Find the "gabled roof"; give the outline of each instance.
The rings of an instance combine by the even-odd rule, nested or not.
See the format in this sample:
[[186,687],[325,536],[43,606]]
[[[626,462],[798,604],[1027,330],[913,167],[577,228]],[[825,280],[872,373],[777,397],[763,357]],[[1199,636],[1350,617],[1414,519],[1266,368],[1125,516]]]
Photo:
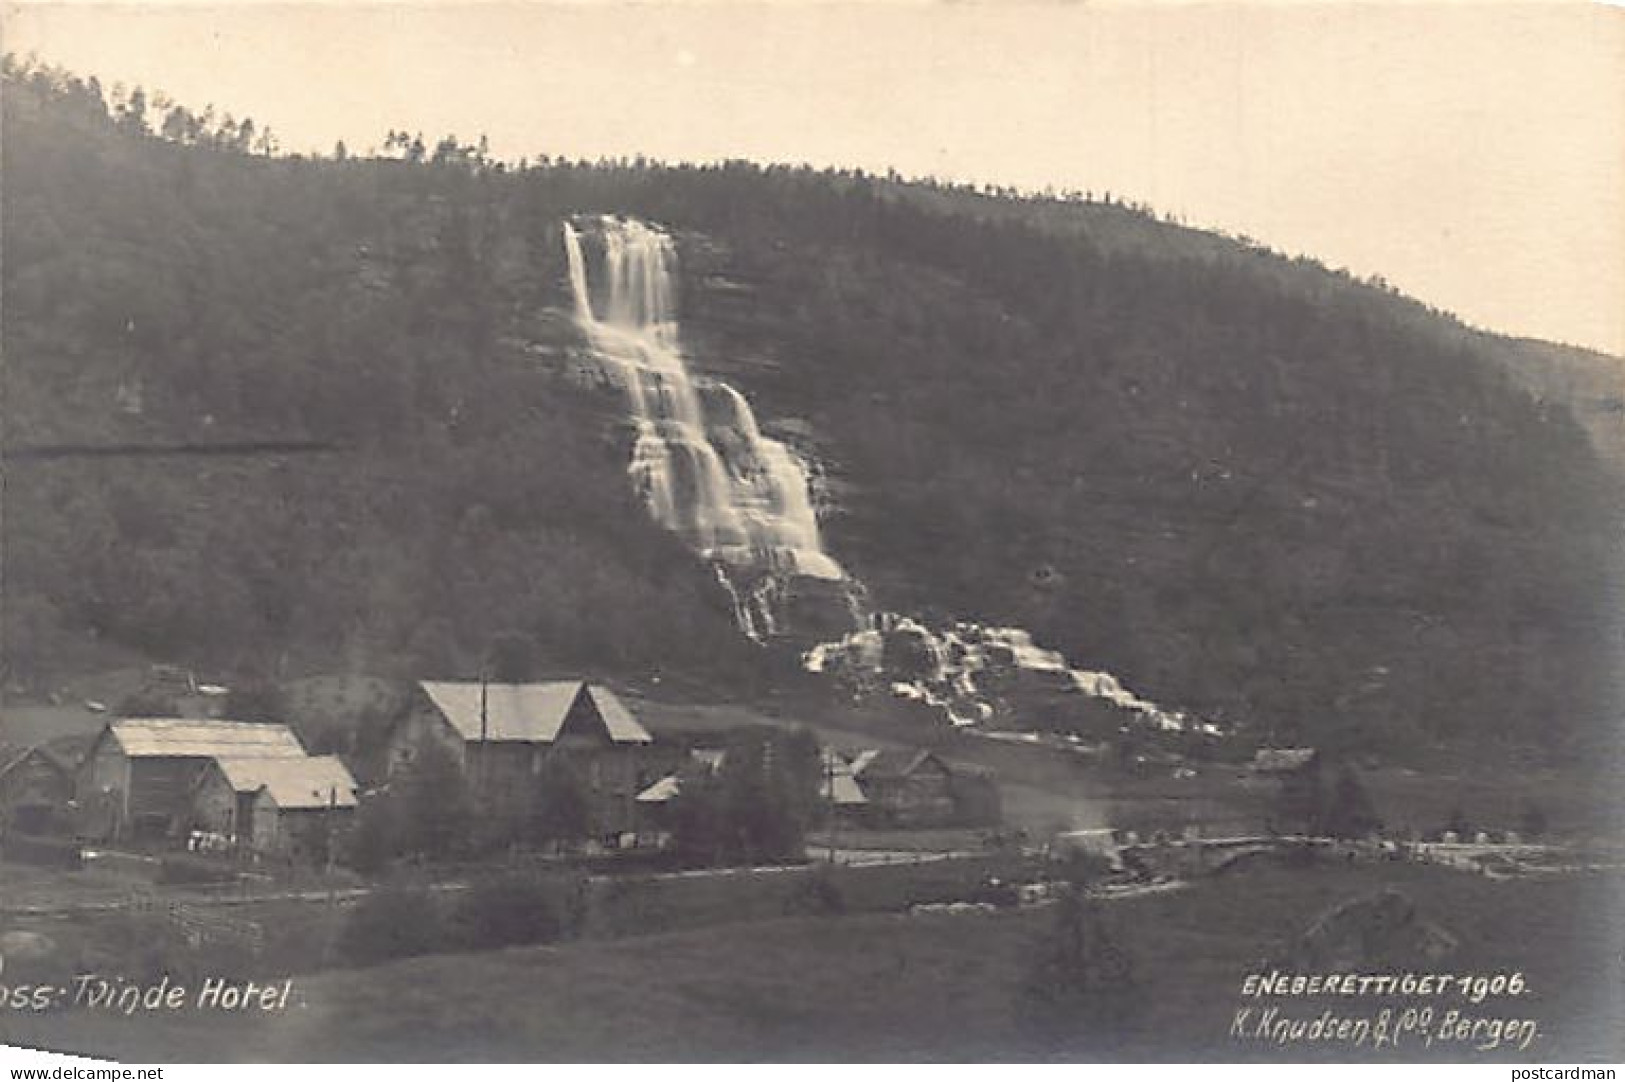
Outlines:
[[664,804],[679,796],[686,781],[702,781],[716,776],[721,770],[726,759],[726,749],[695,748],[690,750],[687,759],[679,764],[675,773],[663,777],[648,786],[636,795],[635,801],[646,804]]
[[851,759],[851,769],[854,775],[860,775],[879,754],[879,749],[867,749],[858,752]]
[[610,690],[580,681],[560,681],[524,684],[484,684],[477,682],[449,682],[423,681],[420,685],[432,703],[466,741],[551,743],[556,740],[568,714],[580,695],[585,697],[603,721],[611,740],[617,743],[642,744],[654,740]]
[[1318,750],[1310,748],[1294,748],[1290,749],[1261,749],[1256,752],[1251,765],[1254,771],[1264,773],[1280,773],[1296,771],[1311,765],[1318,757]]
[[637,794],[635,798],[636,802],[646,804],[664,804],[678,796],[681,790],[681,779],[676,775],[669,775],[656,781]]
[[306,756],[305,750],[288,725],[273,723],[249,723],[219,720],[125,718],[112,721],[107,730],[130,758],[166,758],[266,757],[295,758]]
[[865,805],[870,803],[855,778],[852,764],[840,752],[826,747],[822,754],[822,774],[819,784],[819,791],[822,798],[840,806],[854,806]]
[[26,749],[7,758],[0,759],[0,778],[4,777],[32,759],[38,759],[50,768],[66,777],[72,777],[75,768],[55,750],[45,745],[41,744]]
[[861,756],[864,765],[855,768],[856,775],[860,778],[889,777],[907,777],[927,761],[936,761],[945,771],[948,767],[929,750],[922,749],[883,749],[867,757]]
[[870,802],[854,777],[847,773],[835,773],[824,778],[820,787],[821,796],[838,806],[859,806],[866,805]]
[[617,742],[636,743],[653,743],[653,737],[646,731],[620,699],[608,689],[598,685],[584,684],[587,693],[610,731],[611,738]]
[[223,757],[216,759],[216,764],[235,792],[254,793],[264,788],[281,809],[353,808],[357,805],[355,779],[336,755],[298,758],[245,758]]

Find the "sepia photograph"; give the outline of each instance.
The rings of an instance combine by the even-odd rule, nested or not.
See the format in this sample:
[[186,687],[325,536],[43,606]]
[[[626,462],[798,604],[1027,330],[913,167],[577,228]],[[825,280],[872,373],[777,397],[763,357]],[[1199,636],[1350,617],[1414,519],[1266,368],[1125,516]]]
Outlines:
[[1468,1064],[1511,1078],[1613,1078],[1625,1040],[1625,6],[1564,0],[978,2],[974,0],[0,0],[0,1066],[129,1063],[142,1072],[9,1077],[163,1079],[162,1064]]

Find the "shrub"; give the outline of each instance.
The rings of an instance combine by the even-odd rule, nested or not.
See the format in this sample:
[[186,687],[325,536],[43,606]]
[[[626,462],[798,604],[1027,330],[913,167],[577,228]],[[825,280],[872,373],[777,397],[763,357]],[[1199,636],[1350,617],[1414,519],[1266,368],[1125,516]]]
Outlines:
[[162,858],[160,864],[159,883],[172,885],[193,884],[216,884],[230,882],[236,880],[236,871],[231,865],[215,859],[190,855],[172,854]]
[[1336,838],[1348,839],[1364,837],[1381,828],[1382,821],[1358,775],[1345,765],[1339,772],[1331,791],[1324,795],[1318,818],[1318,831]]
[[1084,1046],[1095,1052],[1108,1049],[1122,1042],[1140,1006],[1140,997],[1130,953],[1117,934],[1108,927],[1099,906],[1074,889],[1062,895],[1049,930],[1036,944],[1026,975],[1016,994],[1018,1017],[1040,1042],[1055,1047]]
[[793,915],[836,915],[846,912],[845,897],[835,871],[826,863],[815,867],[806,875],[801,877],[799,884],[786,900],[784,905],[785,913]]
[[457,903],[453,916],[457,944],[470,949],[485,949],[554,941],[566,933],[569,901],[564,895],[567,888],[562,882],[549,882],[536,877],[523,875],[505,875],[485,879],[475,884]]
[[449,938],[438,902],[426,888],[393,886],[368,894],[353,910],[340,936],[339,949],[342,958],[353,964],[366,965],[433,952],[444,946]]
[[68,870],[79,870],[82,866],[82,856],[80,848],[76,843],[58,838],[11,833],[6,836],[1,851],[6,860]]

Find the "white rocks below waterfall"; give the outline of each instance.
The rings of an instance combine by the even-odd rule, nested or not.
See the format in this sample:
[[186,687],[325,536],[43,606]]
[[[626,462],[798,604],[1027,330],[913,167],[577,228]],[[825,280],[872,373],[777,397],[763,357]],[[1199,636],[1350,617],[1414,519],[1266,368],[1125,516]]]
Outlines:
[[840,677],[857,684],[880,684],[891,694],[936,708],[955,725],[1013,724],[1023,728],[1035,719],[1000,714],[1023,714],[1036,700],[1048,698],[1056,715],[1067,713],[1067,700],[1091,700],[1161,733],[1194,732],[1217,737],[1221,728],[1179,710],[1168,710],[1133,693],[1110,673],[1073,668],[1060,653],[1035,645],[1029,632],[1018,628],[985,626],[963,621],[937,632],[909,617],[883,613],[869,627],[808,650],[802,660],[809,671]]

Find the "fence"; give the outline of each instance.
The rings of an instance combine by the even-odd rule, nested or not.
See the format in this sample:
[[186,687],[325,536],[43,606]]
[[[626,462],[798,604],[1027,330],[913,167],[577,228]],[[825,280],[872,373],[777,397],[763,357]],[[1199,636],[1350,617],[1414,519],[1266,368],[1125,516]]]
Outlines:
[[129,897],[127,909],[133,914],[162,916],[171,927],[179,931],[187,943],[193,947],[218,944],[226,944],[245,947],[255,954],[263,952],[265,940],[263,927],[259,922],[230,916],[178,901],[161,899],[151,891],[134,891]]

